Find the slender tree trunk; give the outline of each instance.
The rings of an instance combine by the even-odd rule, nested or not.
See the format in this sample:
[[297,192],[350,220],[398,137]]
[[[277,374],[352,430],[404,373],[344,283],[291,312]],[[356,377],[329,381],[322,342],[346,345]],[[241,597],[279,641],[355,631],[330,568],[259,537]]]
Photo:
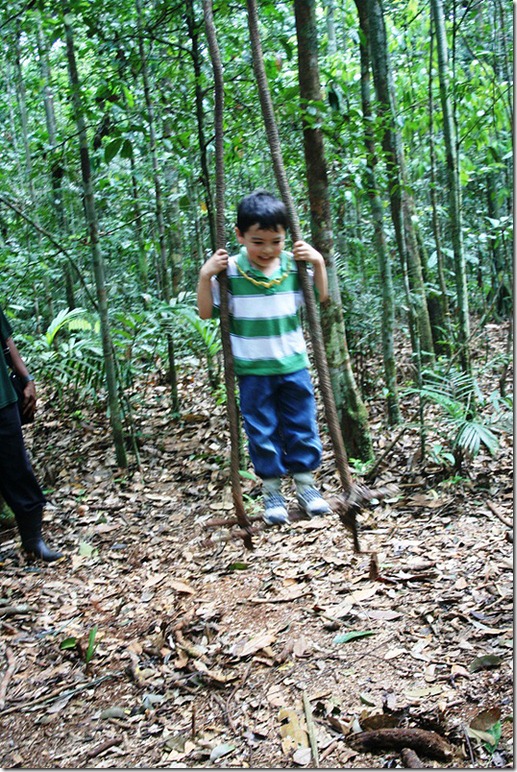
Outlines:
[[391,425],[398,424],[401,419],[398,395],[396,362],[394,348],[395,302],[390,254],[385,238],[383,205],[377,180],[376,167],[378,162],[372,125],[373,113],[371,103],[370,72],[370,63],[367,42],[369,38],[368,17],[364,1],[356,0],[359,22],[362,35],[360,45],[362,109],[363,113],[367,159],[366,171],[368,195],[371,205],[374,233],[374,246],[376,252],[381,282],[382,304],[382,347],[387,399],[388,420]]
[[[154,109],[151,94],[146,54],[143,39],[142,8],[141,0],[136,0],[138,37],[138,41],[146,107],[148,117],[150,145],[149,150],[152,164],[155,195],[155,215],[159,246],[159,265],[163,298],[168,304],[171,299],[171,283],[168,268],[166,231],[163,213],[163,198],[161,186],[159,165],[156,147],[156,135]],[[179,411],[179,400],[174,346],[172,336],[168,333],[167,338],[168,357],[169,363],[168,378],[171,390],[171,403],[174,414]]]
[[298,46],[298,73],[303,115],[303,129],[307,182],[311,212],[311,228],[313,245],[324,256],[329,278],[329,300],[321,306],[321,319],[330,378],[344,442],[349,455],[367,462],[373,458],[373,449],[368,424],[368,416],[355,381],[348,349],[340,294],[334,257],[334,249],[327,172],[324,151],[323,136],[320,128],[314,128],[314,122],[307,119],[306,106],[322,100],[319,73],[315,0],[295,0],[295,11]]
[[[42,30],[41,17],[37,15],[37,38],[38,56],[43,88],[43,98],[48,139],[48,157],[50,161],[50,171],[52,195],[52,206],[54,210],[58,229],[60,236],[66,236],[68,232],[66,210],[64,205],[62,180],[65,173],[57,146],[57,138],[56,121],[52,85],[51,72],[48,55],[48,47]],[[66,257],[62,262],[62,266],[65,285],[65,290],[68,308],[73,310],[76,306],[74,287],[72,272]]]
[[186,0],[186,16],[189,33],[191,40],[191,51],[194,69],[195,83],[195,107],[201,170],[201,180],[203,187],[209,227],[211,248],[215,250],[216,237],[215,230],[215,217],[207,155],[207,144],[205,136],[205,112],[203,102],[203,91],[201,85],[202,68],[201,63],[201,53],[199,43],[199,26],[195,18],[193,0]]
[[450,314],[444,265],[445,261],[442,246],[442,237],[439,218],[437,193],[438,185],[434,136],[434,96],[432,78],[432,68],[434,33],[433,28],[431,32],[428,97],[429,111],[429,143],[430,165],[430,195],[432,218],[432,227],[436,252],[436,261],[439,292],[440,318],[442,330],[438,329],[438,325],[433,324],[433,337],[437,354],[446,355],[450,353],[451,329]]
[[331,56],[337,53],[337,47],[335,23],[335,0],[324,0],[323,5],[325,9],[326,26],[328,43],[328,48],[327,53]]
[[416,322],[412,337],[414,353],[421,352],[423,358],[428,362],[432,362],[434,358],[433,341],[424,285],[422,267],[414,225],[414,206],[410,196],[404,156],[400,134],[396,127],[397,112],[390,66],[382,0],[360,0],[367,3],[370,37],[370,47],[375,88],[381,116],[384,128],[383,143],[389,187],[390,203],[392,216],[402,268],[406,275],[409,289],[410,318],[412,314]]
[[100,250],[97,218],[86,128],[84,117],[76,59],[73,32],[70,22],[70,10],[68,3],[64,0],[62,7],[66,38],[67,60],[74,113],[79,139],[84,205],[95,278],[108,395],[109,415],[118,467],[127,468],[127,459],[125,450],[120,408],[118,397],[113,345],[110,332],[104,261]]
[[461,201],[461,189],[459,173],[457,140],[449,89],[448,54],[442,0],[431,0],[431,7],[435,26],[442,111],[444,135],[446,150],[451,236],[454,259],[458,317],[458,340],[460,348],[460,362],[463,370],[468,373],[471,369],[470,356],[468,344],[470,332],[466,264],[463,249]]
[[[228,418],[231,442],[231,476],[232,494],[238,522],[243,529],[245,546],[249,549],[253,549],[251,524],[245,513],[239,472],[240,466],[240,427],[235,386],[235,378],[230,333],[228,289],[227,274],[223,272],[218,278],[220,282],[221,308],[221,333],[225,367],[225,381],[227,398]],[[223,71],[214,22],[211,0],[203,0],[205,24],[214,78],[214,91],[215,103],[214,114],[216,157],[216,249],[226,248],[225,209],[224,146],[223,114],[224,110],[224,90]]]
[[20,37],[21,33],[19,23],[17,23],[14,38],[14,49],[17,91],[19,107],[22,139],[24,149],[25,163],[26,183],[32,204],[35,204],[35,194],[32,170],[32,155],[29,140],[28,117],[28,113],[26,101],[26,92],[21,63]]

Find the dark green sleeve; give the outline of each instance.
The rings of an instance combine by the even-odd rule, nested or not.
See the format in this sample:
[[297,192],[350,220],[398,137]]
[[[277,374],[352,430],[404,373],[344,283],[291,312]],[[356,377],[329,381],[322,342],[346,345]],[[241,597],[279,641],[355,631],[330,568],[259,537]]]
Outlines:
[[4,341],[8,339],[8,338],[12,336],[12,329],[5,315],[0,308],[0,334]]
[[[17,401],[16,393],[10,381],[9,374],[2,349],[0,352],[0,409]],[[0,308],[0,334],[4,342],[12,336],[12,329],[2,310]]]

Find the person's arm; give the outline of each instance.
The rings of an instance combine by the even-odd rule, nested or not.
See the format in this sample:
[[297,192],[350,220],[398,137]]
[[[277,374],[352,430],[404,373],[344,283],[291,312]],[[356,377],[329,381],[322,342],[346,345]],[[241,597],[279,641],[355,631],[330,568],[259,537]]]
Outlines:
[[23,413],[28,416],[32,415],[36,408],[36,390],[33,376],[29,372],[16,346],[12,337],[9,337],[6,342],[9,348],[12,364],[14,370],[21,380],[24,386],[24,396]]
[[227,251],[223,249],[219,249],[207,260],[200,270],[197,291],[197,303],[199,316],[203,319],[207,319],[211,318],[213,309],[213,301],[211,283],[212,277],[227,269],[229,257]]
[[313,267],[314,277],[314,285],[318,292],[319,301],[324,303],[328,298],[328,281],[326,268],[323,256],[315,249],[311,245],[304,241],[297,241],[293,246],[293,255],[295,259],[311,263]]

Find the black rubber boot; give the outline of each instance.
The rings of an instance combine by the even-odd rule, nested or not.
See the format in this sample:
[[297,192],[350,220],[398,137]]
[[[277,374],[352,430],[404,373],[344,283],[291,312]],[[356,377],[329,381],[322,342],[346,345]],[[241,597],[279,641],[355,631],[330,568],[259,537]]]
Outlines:
[[46,544],[42,536],[42,511],[30,517],[30,521],[22,521],[22,519],[17,517],[17,522],[24,550],[28,556],[38,558],[46,562],[53,562],[62,557],[62,553],[56,552],[50,549]]
[[42,537],[37,538],[23,543],[23,548],[29,557],[36,557],[46,562],[53,562],[59,559],[63,556],[62,553],[52,551],[46,544]]

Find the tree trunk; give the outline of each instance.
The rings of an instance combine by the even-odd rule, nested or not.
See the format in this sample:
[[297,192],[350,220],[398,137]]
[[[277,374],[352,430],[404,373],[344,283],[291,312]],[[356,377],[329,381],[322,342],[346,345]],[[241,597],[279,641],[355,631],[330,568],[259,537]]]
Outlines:
[[[235,386],[235,378],[230,333],[228,287],[227,276],[224,272],[219,275],[221,304],[221,332],[225,369],[225,379],[229,426],[231,442],[231,467],[230,471],[233,500],[238,523],[243,529],[245,547],[253,549],[251,524],[245,513],[239,473],[240,465],[240,425]],[[215,105],[214,114],[216,157],[216,239],[215,248],[220,249],[226,248],[225,225],[225,196],[223,123],[224,101],[224,85],[222,64],[215,29],[211,0],[203,0],[205,24],[214,78],[214,91]]]
[[67,58],[73,106],[79,141],[85,213],[94,270],[107,386],[110,422],[114,443],[117,463],[120,468],[127,468],[127,462],[118,397],[113,345],[110,332],[104,261],[100,250],[98,228],[87,136],[82,104],[75,52],[73,30],[70,24],[70,10],[65,0],[62,5],[66,39]]
[[439,218],[437,194],[438,184],[436,169],[436,158],[434,136],[434,99],[432,77],[433,43],[434,39],[433,30],[431,32],[428,94],[429,114],[429,143],[430,165],[430,196],[432,216],[432,227],[436,252],[436,259],[439,294],[437,301],[440,307],[440,321],[435,324],[432,321],[432,330],[436,353],[440,355],[449,355],[451,348],[451,330],[450,313],[445,275],[444,256],[442,246],[442,237]]
[[216,238],[214,210],[207,156],[207,143],[205,137],[205,112],[203,102],[203,91],[201,85],[201,54],[199,44],[199,28],[195,19],[193,1],[187,0],[186,7],[186,18],[192,45],[191,51],[194,69],[195,83],[195,107],[201,170],[201,181],[203,186],[210,236],[211,248],[215,251]]
[[[37,15],[37,43],[39,64],[43,86],[43,99],[49,147],[48,154],[50,161],[50,171],[52,195],[52,206],[54,210],[58,229],[60,236],[68,236],[67,218],[63,198],[62,181],[65,171],[57,147],[57,139],[56,120],[51,82],[51,73],[48,55],[48,47],[42,30],[41,17]],[[73,279],[71,269],[66,257],[62,262],[67,306],[70,310],[75,308],[76,304]]]
[[[151,94],[146,54],[143,41],[142,8],[141,0],[136,0],[138,37],[138,42],[149,128],[149,150],[152,164],[155,195],[155,217],[158,234],[159,250],[159,268],[163,298],[168,304],[171,299],[171,282],[168,268],[166,231],[163,213],[163,198],[161,186],[159,165],[156,147],[156,135],[154,109]],[[179,412],[179,400],[175,359],[174,343],[171,335],[167,333],[168,360],[169,364],[168,379],[171,390],[171,405],[174,413]]]
[[330,378],[343,438],[348,454],[363,461],[370,461],[374,455],[368,424],[368,416],[355,381],[348,349],[342,306],[334,257],[334,249],[327,172],[322,131],[314,126],[314,121],[309,119],[304,109],[308,104],[322,101],[318,61],[318,45],[315,8],[315,0],[295,0],[295,11],[298,46],[298,73],[303,116],[304,149],[311,215],[311,229],[313,245],[323,256],[328,270],[329,284],[329,300],[321,306],[321,319]]
[[413,222],[414,218],[414,205],[409,193],[405,162],[400,134],[396,127],[397,112],[389,61],[389,56],[383,9],[381,0],[360,0],[366,3],[368,11],[372,65],[376,94],[383,126],[383,143],[388,180],[391,211],[402,268],[407,278],[410,321],[412,315],[416,324],[412,337],[413,349],[418,358],[420,351],[425,360],[430,363],[434,360],[433,341],[424,285],[421,261]]
[[14,35],[14,48],[17,92],[20,115],[20,120],[22,132],[22,138],[25,154],[25,164],[26,182],[29,192],[31,202],[34,206],[35,200],[35,196],[34,185],[32,177],[32,156],[29,141],[28,116],[25,85],[21,64],[20,36],[21,34],[19,22],[17,23]]
[[449,203],[449,213],[451,228],[451,236],[454,258],[458,319],[458,341],[460,348],[460,362],[463,370],[467,373],[471,371],[470,355],[468,346],[470,333],[466,265],[463,250],[461,205],[461,187],[460,183],[456,134],[449,92],[448,54],[442,0],[431,0],[431,6],[435,28],[437,48],[438,66],[444,135],[446,150]]
[[370,78],[370,64],[367,41],[369,40],[368,19],[365,3],[357,0],[356,4],[362,36],[360,44],[362,108],[365,134],[367,187],[371,205],[374,233],[374,246],[376,252],[381,282],[382,304],[382,328],[381,332],[384,370],[387,395],[388,422],[393,426],[401,421],[397,382],[397,370],[394,349],[395,301],[390,257],[385,237],[383,204],[377,180],[376,167],[378,162],[372,125],[372,116]]

